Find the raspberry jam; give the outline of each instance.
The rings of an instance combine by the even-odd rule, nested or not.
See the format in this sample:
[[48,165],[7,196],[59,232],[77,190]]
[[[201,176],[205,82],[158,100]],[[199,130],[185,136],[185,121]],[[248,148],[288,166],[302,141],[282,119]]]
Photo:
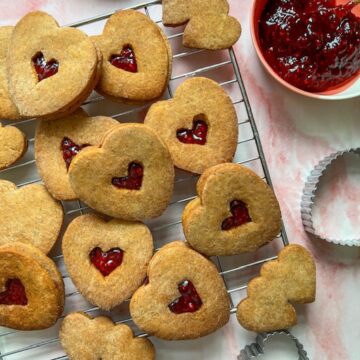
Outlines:
[[120,54],[115,54],[111,55],[110,60],[109,60],[112,65],[116,67],[124,70],[129,72],[136,73],[137,71],[137,64],[134,52],[130,45],[126,45],[128,46],[124,46]]
[[193,124],[193,128],[191,129],[185,129],[185,128],[177,130],[177,137],[180,142],[187,144],[193,144],[204,145],[206,142],[208,127],[207,123],[203,120],[198,119],[194,119]]
[[103,252],[101,248],[97,247],[90,252],[89,256],[92,263],[101,273],[103,276],[107,276],[121,264],[123,260],[124,251],[119,248],[113,248],[106,252]]
[[142,165],[135,162],[133,162],[129,164],[128,171],[128,176],[122,177],[114,177],[112,180],[112,184],[117,187],[120,188],[132,190],[138,190],[141,188],[143,176],[143,167]]
[[46,61],[42,52],[38,52],[34,57],[33,55],[32,61],[33,65],[38,76],[38,80],[39,82],[45,79],[54,75],[58,72],[59,64],[55,59],[53,59],[47,62]]
[[232,214],[233,215],[225,219],[222,223],[222,230],[229,230],[231,229],[252,221],[245,203],[239,200],[233,200],[230,204],[230,210]]
[[269,0],[261,16],[259,24],[259,34],[261,47],[266,60],[277,74],[289,83],[303,90],[315,92],[323,91],[340,84],[358,72],[360,68],[360,19],[350,11],[357,5],[353,1],[345,5],[335,6],[335,0]]
[[70,165],[72,160],[79,152],[79,151],[85,147],[90,146],[90,144],[77,145],[76,143],[75,143],[70,139],[66,137],[62,139],[61,146],[61,150],[63,154],[63,158],[66,164],[67,169],[68,169]]
[[189,312],[194,312],[198,310],[202,305],[202,301],[194,286],[191,281],[187,280],[183,280],[182,282],[178,284],[178,289],[181,295],[180,297],[171,302],[168,306],[173,313],[178,314]]
[[25,288],[20,280],[16,278],[12,279],[8,279],[6,282],[5,287],[5,291],[1,292],[0,295],[0,305],[27,305],[28,301],[26,295]]

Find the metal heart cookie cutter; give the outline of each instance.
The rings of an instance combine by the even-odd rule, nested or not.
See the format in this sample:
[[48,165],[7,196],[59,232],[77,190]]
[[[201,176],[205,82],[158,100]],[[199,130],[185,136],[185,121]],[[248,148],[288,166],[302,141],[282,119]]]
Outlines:
[[352,148],[350,149],[336,152],[326,157],[317,164],[308,177],[303,192],[301,204],[301,216],[304,228],[307,232],[327,241],[342,245],[355,246],[360,246],[360,239],[336,239],[326,238],[320,235],[314,225],[313,218],[313,211],[316,195],[316,191],[321,181],[321,178],[334,161],[342,157],[347,154],[351,154],[360,155],[360,148]]
[[248,345],[242,350],[238,356],[238,360],[250,360],[256,358],[256,357],[265,353],[266,344],[271,337],[275,335],[286,335],[295,345],[299,356],[299,360],[309,360],[307,353],[304,349],[303,346],[296,337],[286,330],[280,330],[282,331],[277,331],[266,333],[262,333],[258,334],[254,343]]

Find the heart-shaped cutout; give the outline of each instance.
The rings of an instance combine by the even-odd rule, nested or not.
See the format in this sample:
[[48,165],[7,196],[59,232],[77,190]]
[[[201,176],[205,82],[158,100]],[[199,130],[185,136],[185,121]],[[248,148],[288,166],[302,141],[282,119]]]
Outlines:
[[15,184],[4,180],[0,180],[0,216],[2,220],[0,226],[0,245],[16,242],[20,242],[32,244],[45,253],[48,253],[56,241],[60,232],[64,216],[61,204],[53,199],[42,184],[31,184],[18,189]]
[[64,235],[62,245],[65,265],[74,284],[85,298],[90,302],[104,309],[108,310],[118,305],[130,297],[133,293],[144,281],[146,274],[146,269],[153,253],[153,243],[150,231],[144,224],[137,222],[128,222],[121,220],[104,221],[101,217],[91,214],[78,217],[71,222]]
[[35,138],[35,155],[37,168],[49,192],[58,200],[72,200],[76,199],[76,195],[72,189],[68,179],[68,169],[74,157],[83,149],[90,145],[100,145],[105,133],[120,123],[109,117],[101,116],[91,117],[81,108],[71,115],[57,120],[45,121],[38,122]]
[[[69,178],[71,186],[80,199],[99,212],[110,216],[127,220],[142,220],[159,216],[165,209],[173,193],[174,179],[174,169],[171,156],[166,146],[152,129],[142,124],[122,124],[107,132],[100,147],[90,146],[79,153],[73,160],[69,169]],[[126,179],[129,174],[129,163],[131,172],[135,177]],[[142,166],[130,165],[134,163]]]
[[[197,173],[202,173],[207,168],[220,163],[232,161],[237,146],[238,132],[237,115],[233,104],[230,98],[220,85],[208,78],[195,77],[185,81],[177,88],[173,99],[155,103],[150,108],[145,118],[144,123],[152,128],[162,139],[168,147],[175,164],[178,168]],[[190,146],[196,144],[202,146]]]
[[278,202],[271,188],[254,172],[242,165],[238,164],[227,163],[214,166],[206,170],[201,176],[197,184],[197,190],[198,196],[185,207],[182,217],[183,228],[186,239],[194,249],[208,256],[221,255],[233,255],[253,251],[273,239],[279,234],[281,226],[281,215]]
[[61,314],[64,306],[64,290],[62,278],[54,263],[44,254],[39,250],[30,244],[16,243],[0,246],[0,289],[4,289],[0,294],[0,325],[21,330],[32,330],[43,329],[52,326]]
[[44,12],[36,11],[27,14],[17,23],[13,31],[6,59],[7,63],[9,90],[13,100],[17,107],[21,116],[32,118],[49,119],[58,118],[75,110],[89,96],[96,84],[99,73],[98,64],[100,60],[96,49],[90,38],[79,29],[66,27],[61,28],[53,17]]
[[[187,246],[184,242],[177,241],[166,245],[159,250],[151,260],[147,272],[149,282],[138,289],[133,296],[130,303],[130,312],[135,323],[143,330],[149,334],[168,340],[197,338],[213,332],[228,322],[230,313],[230,301],[224,283],[215,266],[212,262]],[[182,295],[179,298],[179,291]]]
[[115,101],[136,103],[150,101],[160,98],[166,89],[170,78],[172,63],[172,52],[168,39],[159,26],[143,13],[133,10],[123,10],[114,13],[107,21],[102,35],[91,37],[103,55],[101,76],[96,88],[99,93]]
[[278,255],[278,259],[264,264],[261,268],[260,272],[260,276],[251,280],[248,285],[248,297],[242,300],[237,307],[237,317],[240,324],[245,328],[251,331],[260,332],[265,332],[286,329],[296,324],[297,321],[295,308],[289,303],[309,303],[315,301],[316,277],[316,272],[315,263],[311,255],[306,249],[299,245],[291,244],[282,249]]

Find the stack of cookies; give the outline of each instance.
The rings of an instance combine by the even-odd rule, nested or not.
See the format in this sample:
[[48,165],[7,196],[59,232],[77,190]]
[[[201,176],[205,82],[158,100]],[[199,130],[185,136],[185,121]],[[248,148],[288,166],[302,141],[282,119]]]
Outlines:
[[[226,324],[230,315],[230,300],[223,280],[209,256],[231,255],[254,251],[272,240],[281,230],[281,217],[279,204],[271,188],[253,172],[244,166],[232,163],[238,140],[238,125],[236,111],[228,94],[212,79],[197,77],[186,80],[176,90],[173,99],[160,101],[171,79],[172,57],[171,46],[162,30],[144,14],[131,10],[116,12],[109,18],[101,35],[89,37],[78,29],[60,27],[50,15],[39,11],[28,14],[13,27],[0,28],[0,118],[15,119],[38,118],[35,140],[35,161],[43,183],[18,187],[10,182],[0,179],[0,325],[23,330],[43,329],[53,325],[62,314],[64,303],[64,286],[60,273],[47,255],[62,232],[62,251],[69,276],[79,291],[90,303],[108,311],[130,298],[130,313],[138,327],[149,334],[168,340],[197,338],[213,332]],[[298,245],[286,247],[277,261],[264,265],[260,276],[249,284],[249,297],[238,306],[238,320],[245,328],[256,331],[274,330],[296,324],[296,312],[289,302],[312,302],[315,294],[315,267],[310,254]],[[115,324],[106,317],[91,318],[82,312],[65,316],[60,332],[62,345],[71,359],[155,359],[155,349],[149,340],[135,338],[128,326]],[[209,5],[202,0],[164,1],[164,24],[172,26],[187,23],[183,41],[184,46],[215,50],[229,47],[240,37],[240,24],[229,15],[227,0],[212,0]],[[184,208],[182,223],[186,241],[173,241],[155,253],[151,230],[142,222],[163,215],[173,195],[175,167],[200,175],[197,185],[198,196]],[[121,123],[107,116],[89,116],[80,106],[93,90],[112,100],[127,104],[153,102],[142,124]],[[12,165],[26,150],[26,138],[15,126],[0,127],[0,169]],[[91,213],[77,217],[62,231],[64,215],[61,202],[80,199],[91,208]],[[301,274],[296,271],[299,266],[303,267]]]

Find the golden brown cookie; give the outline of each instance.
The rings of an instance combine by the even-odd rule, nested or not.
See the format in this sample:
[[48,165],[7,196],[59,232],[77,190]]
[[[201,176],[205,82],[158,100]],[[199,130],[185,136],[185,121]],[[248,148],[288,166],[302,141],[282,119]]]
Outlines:
[[33,245],[45,253],[49,252],[56,241],[60,232],[64,216],[61,204],[52,198],[43,185],[37,184],[28,185],[18,189],[16,185],[8,181],[0,180],[0,245],[11,244],[15,242],[20,242]]
[[241,26],[235,17],[228,16],[229,6],[227,0],[163,0],[163,23],[167,26],[175,26],[187,23],[184,31],[183,42],[183,46],[191,48],[199,48],[213,50],[225,49],[230,47],[239,39],[241,32]]
[[173,99],[158,102],[152,105],[147,114],[144,123],[155,131],[161,137],[168,147],[176,167],[196,173],[201,173],[207,168],[220,163],[232,161],[237,146],[238,132],[237,116],[233,103],[225,91],[215,82],[206,78],[197,77],[186,80],[178,87]]
[[230,255],[253,251],[271,240],[280,232],[281,224],[281,215],[278,202],[271,188],[254,172],[242,165],[228,163],[215,166],[205,171],[200,178],[197,184],[198,196],[185,207],[182,218],[184,232],[186,239],[194,249],[208,256],[217,255]]
[[314,261],[311,255],[306,249],[299,245],[292,244],[285,247],[279,254],[278,259],[264,264],[261,268],[260,276],[251,280],[248,285],[248,296],[239,303],[237,310],[237,316],[238,320],[243,327],[251,331],[262,332],[272,331],[289,328],[297,323],[296,312],[291,303],[309,303],[315,301],[316,279],[316,270]]
[[34,330],[47,328],[53,325],[61,314],[63,310],[64,302],[64,287],[62,278],[54,263],[39,250],[30,244],[18,243],[11,243],[0,247],[0,325],[20,330]]
[[147,226],[139,222],[129,222],[116,219],[106,221],[98,216],[92,214],[78,217],[70,223],[64,235],[62,245],[65,264],[69,274],[75,285],[88,301],[104,309],[109,310],[129,298],[132,294],[144,281],[147,267],[153,253],[153,245],[152,236]]
[[11,165],[23,156],[27,149],[27,141],[25,135],[17,128],[13,126],[5,126],[4,128],[0,122],[0,169],[3,169]]
[[63,200],[75,200],[76,196],[71,187],[68,178],[68,168],[74,156],[83,148],[90,145],[100,145],[104,134],[113,127],[118,125],[117,121],[109,117],[100,116],[94,117],[89,117],[87,113],[82,109],[78,109],[74,114],[57,120],[45,121],[39,122],[36,132],[35,141],[35,157],[38,170],[48,190],[56,199]]
[[184,242],[176,241],[165,246],[158,251],[150,262],[148,269],[148,284],[144,285],[137,290],[131,299],[130,310],[134,322],[143,330],[149,334],[168,340],[183,339],[194,339],[211,333],[228,323],[230,312],[230,301],[224,283],[215,266],[212,262],[187,246]]
[[174,169],[171,157],[165,145],[152,129],[142,124],[120,124],[106,134],[100,147],[90,146],[81,151],[72,161],[69,170],[69,177],[70,183],[76,195],[91,207],[100,212],[110,216],[127,220],[142,220],[159,216],[165,209],[172,195],[174,183]]
[[60,337],[61,343],[70,360],[95,360],[99,359],[106,360],[155,360],[155,349],[152,343],[148,339],[138,338],[134,338],[132,331],[128,326],[121,324],[115,325],[109,318],[102,316],[93,318],[84,313],[79,312],[75,312],[66,316],[62,324],[60,331]]
[[0,119],[4,119],[15,120],[20,118],[18,111],[10,96],[8,88],[7,72],[6,67],[6,59],[7,53],[11,38],[13,27],[7,26],[5,27],[0,27]]
[[28,14],[19,21],[14,29],[7,58],[7,64],[9,87],[12,98],[22,116],[42,118],[56,118],[75,110],[88,96],[95,86],[98,79],[98,64],[100,60],[96,49],[89,37],[79,29],[71,28],[60,28],[54,18],[45,13],[37,11]]
[[155,23],[145,15],[137,11],[131,10],[123,10],[116,13],[110,17],[106,24],[102,35],[91,37],[103,55],[101,77],[96,89],[100,93],[116,101],[145,102],[161,97],[167,86],[171,71],[172,57],[171,48],[166,37]]

